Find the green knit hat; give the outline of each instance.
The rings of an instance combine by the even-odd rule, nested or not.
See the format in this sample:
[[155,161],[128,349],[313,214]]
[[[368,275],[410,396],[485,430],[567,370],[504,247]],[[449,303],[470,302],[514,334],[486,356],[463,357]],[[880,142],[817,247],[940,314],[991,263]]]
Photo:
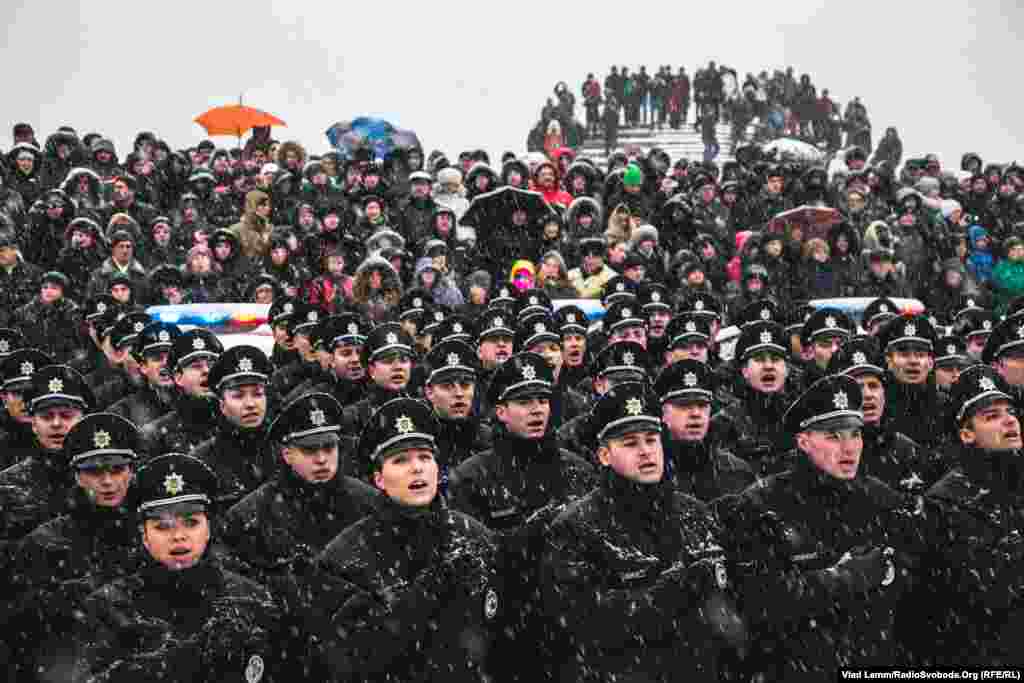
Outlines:
[[641,169],[635,164],[631,164],[627,165],[623,178],[623,184],[626,186],[637,186],[641,185],[643,181]]

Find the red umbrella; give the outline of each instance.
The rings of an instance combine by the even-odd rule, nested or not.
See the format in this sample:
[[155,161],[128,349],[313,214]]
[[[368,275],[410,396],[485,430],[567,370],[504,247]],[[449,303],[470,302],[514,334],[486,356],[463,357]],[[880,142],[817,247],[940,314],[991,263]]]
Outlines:
[[827,238],[829,228],[841,222],[842,218],[840,213],[837,209],[829,207],[804,205],[778,214],[768,222],[768,231],[785,234],[791,225],[800,225],[803,229],[804,240],[816,237]]

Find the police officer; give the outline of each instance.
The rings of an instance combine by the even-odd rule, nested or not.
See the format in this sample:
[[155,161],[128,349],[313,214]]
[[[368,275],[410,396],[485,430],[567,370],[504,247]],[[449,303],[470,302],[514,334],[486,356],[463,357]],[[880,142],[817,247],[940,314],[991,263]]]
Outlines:
[[833,357],[828,366],[828,374],[848,376],[856,380],[861,388],[863,423],[862,431],[863,447],[861,457],[860,472],[877,478],[896,491],[919,495],[944,473],[936,457],[925,452],[912,440],[900,431],[894,420],[887,418],[884,361],[874,337],[856,337],[844,343]]
[[131,352],[140,373],[145,382],[136,392],[117,401],[107,411],[121,416],[139,426],[148,424],[171,411],[174,397],[174,382],[170,369],[167,365],[170,350],[173,342],[181,333],[177,325],[161,322],[154,322],[145,326],[136,338]]
[[667,471],[666,476],[679,491],[705,502],[709,502],[729,493],[738,493],[754,482],[755,477],[748,463],[722,448],[709,437],[712,410],[715,394],[715,377],[706,364],[696,360],[687,359],[675,362],[662,370],[654,384],[653,391],[660,404],[660,416],[663,424],[662,441]]
[[733,391],[736,400],[726,405],[712,417],[712,440],[749,463],[757,476],[763,476],[783,470],[788,465],[781,461],[783,453],[774,446],[782,441],[782,417],[789,405],[786,388],[789,367],[786,363],[787,349],[784,330],[779,324],[769,321],[758,321],[744,326],[735,347],[735,356],[738,375]]
[[873,300],[866,306],[862,317],[863,325],[869,336],[875,336],[884,328],[887,323],[900,314],[900,310],[896,303],[887,297],[880,297]]
[[801,341],[803,364],[803,379],[804,389],[826,375],[830,359],[844,341],[850,338],[855,330],[854,322],[842,311],[832,308],[823,308],[814,312],[805,323],[801,332]]
[[370,332],[363,347],[362,358],[367,370],[368,381],[365,398],[354,404],[345,407],[342,423],[342,433],[356,436],[360,433],[374,411],[390,399],[405,396],[411,379],[415,355],[412,338],[397,322],[380,323]]
[[655,362],[661,363],[662,354],[666,351],[669,340],[667,336],[667,328],[672,316],[672,311],[668,289],[662,283],[646,281],[642,283],[638,289],[637,301],[643,314],[646,318],[647,326],[648,348]]
[[277,456],[267,439],[269,404],[267,386],[273,368],[269,360],[260,349],[245,344],[230,348],[219,356],[210,371],[208,382],[218,400],[219,418],[216,430],[211,438],[195,448],[193,454],[211,468],[217,476],[219,483],[217,502],[224,510],[236,503],[274,475],[278,467]]
[[93,406],[93,397],[82,375],[65,365],[49,365],[35,370],[31,375],[31,383],[24,394],[35,437],[35,445],[21,461],[0,473],[0,550],[10,550],[10,544],[19,540],[37,526],[64,512],[71,488],[66,455],[63,450],[64,442],[69,432]]
[[587,374],[588,366],[591,360],[587,343],[588,319],[584,311],[576,306],[571,305],[560,307],[553,315],[556,326],[561,337],[561,346],[563,354],[563,360],[562,375],[564,384],[571,387],[578,387],[580,383],[588,379]]
[[679,360],[690,359],[709,364],[711,360],[711,322],[709,317],[692,312],[687,312],[672,318],[668,325],[666,333],[666,343],[662,362],[666,368]]
[[858,474],[862,445],[861,391],[855,379],[842,376],[828,376],[818,381],[790,406],[784,417],[786,433],[795,435],[797,457],[791,460],[791,469],[769,477],[737,496],[727,496],[716,502],[716,510],[727,531],[727,546],[754,640],[747,663],[748,674],[764,680],[833,680],[839,667],[886,665],[899,661],[894,642],[895,599],[903,583],[891,548],[909,533],[910,517],[902,507],[903,498],[875,478]]
[[88,378],[90,374],[97,370],[108,366],[107,356],[104,351],[103,336],[103,331],[109,327],[121,311],[121,304],[108,294],[100,294],[89,299],[83,304],[82,311],[85,328],[89,341],[85,343],[86,348],[81,348],[69,365]]
[[90,378],[90,386],[96,398],[98,408],[105,409],[127,394],[133,393],[142,382],[137,362],[132,353],[135,342],[141,332],[152,321],[147,313],[133,312],[124,315],[117,320],[107,336],[109,367],[107,372],[100,373]]
[[279,297],[271,304],[268,314],[268,321],[274,336],[275,341],[271,357],[272,362],[276,369],[280,369],[298,360],[298,354],[294,348],[294,342],[289,334],[288,327],[289,320],[295,313],[296,306],[300,303],[299,299],[288,297]]
[[618,341],[633,341],[647,349],[647,338],[646,321],[642,316],[636,301],[617,301],[608,308],[602,321],[603,330],[607,336],[607,343],[614,343]]
[[1024,314],[1016,314],[1006,318],[997,326],[988,339],[981,357],[982,362],[991,366],[997,371],[1009,387],[1017,405],[1024,406],[1024,335],[1021,331],[1024,327]]
[[214,473],[198,459],[178,453],[159,455],[138,471],[136,482],[143,562],[142,569],[126,578],[105,585],[87,599],[83,627],[77,638],[85,653],[76,664],[76,673],[84,679],[111,680],[212,681],[236,680],[269,681],[272,677],[278,627],[278,610],[266,588],[224,569],[220,558],[212,551],[211,532],[217,483]]
[[939,394],[932,378],[935,344],[937,337],[932,323],[923,315],[894,317],[878,335],[885,356],[888,374],[885,384],[888,416],[895,421],[894,426],[925,449],[936,449],[947,436],[942,423],[946,408],[946,397]]
[[965,341],[968,356],[975,361],[980,361],[988,339],[999,320],[993,312],[982,309],[969,309],[957,315],[952,329]]
[[342,406],[328,394],[311,393],[297,399],[282,409],[269,430],[268,438],[283,464],[278,475],[271,478],[228,510],[219,525],[219,537],[243,565],[242,574],[268,587],[285,609],[286,633],[292,634],[286,641],[288,669],[300,678],[312,676],[313,664],[306,655],[304,637],[295,637],[308,632],[311,615],[309,572],[315,558],[336,535],[370,513],[379,502],[378,492],[359,480],[342,474],[356,454],[339,439]]
[[383,404],[369,420],[359,439],[359,455],[372,464],[374,486],[385,495],[379,510],[344,531],[330,543],[317,560],[317,585],[325,589],[317,602],[326,618],[317,636],[331,680],[370,680],[386,672],[397,680],[485,680],[490,640],[489,626],[496,622],[501,602],[495,575],[495,549],[491,533],[470,516],[448,509],[439,493],[439,467],[436,456],[436,427],[430,406],[411,398],[397,398]]
[[936,343],[935,364],[935,380],[939,389],[948,392],[962,371],[974,363],[967,355],[966,346],[962,338],[955,335],[948,335],[938,339]]
[[489,418],[493,413],[493,406],[488,404],[486,398],[489,386],[497,369],[514,354],[515,346],[515,320],[513,314],[504,308],[492,306],[485,311],[480,318],[476,342],[477,356],[480,362],[479,384],[480,390],[475,396],[476,413],[483,418]]
[[1018,636],[1021,620],[1020,594],[1024,584],[1024,552],[1019,521],[1024,510],[1020,493],[1024,490],[1024,470],[1021,466],[1021,426],[1008,385],[993,368],[979,365],[966,369],[951,388],[951,425],[960,447],[953,468],[927,492],[926,501],[937,506],[940,514],[932,526],[931,554],[921,562],[930,571],[921,591],[922,596],[943,595],[943,600],[918,599],[920,624],[919,654],[927,659],[921,663],[939,666],[1019,667],[1023,663]]
[[491,429],[481,421],[474,411],[474,398],[478,389],[477,378],[478,361],[475,351],[463,341],[448,340],[434,346],[426,360],[426,377],[424,396],[433,408],[439,430],[436,436],[437,458],[442,470],[442,478],[446,479],[449,470],[453,469],[473,455],[491,449]]
[[321,380],[309,380],[295,389],[282,401],[287,405],[306,393],[330,393],[342,406],[356,403],[364,397],[366,386],[366,370],[362,358],[362,348],[370,331],[370,325],[357,313],[346,313],[327,318],[322,324],[318,333],[323,351],[329,355],[329,370]]
[[172,342],[167,364],[173,374],[176,391],[174,410],[145,425],[140,427],[144,452],[150,457],[166,452],[187,452],[212,437],[217,428],[220,414],[209,381],[210,369],[224,349],[216,335],[202,328],[195,328],[184,333]]
[[538,312],[525,315],[519,319],[516,340],[516,352],[530,352],[544,357],[552,368],[554,384],[551,400],[551,411],[550,424],[556,429],[586,412],[586,399],[563,381],[561,371],[564,361],[562,353],[560,332],[553,318],[546,312]]
[[35,435],[32,426],[32,417],[28,410],[24,395],[31,385],[31,378],[36,369],[54,364],[52,360],[45,354],[35,349],[19,349],[8,354],[0,362],[0,396],[4,409],[2,425],[0,425],[0,471],[22,460],[36,445]]
[[270,381],[271,393],[276,396],[285,397],[295,388],[310,378],[319,377],[322,369],[313,344],[314,335],[319,323],[328,316],[320,307],[302,302],[295,302],[293,306],[293,312],[285,321],[287,334],[297,354],[296,360],[276,370]]
[[672,680],[684,670],[689,680],[718,681],[716,635],[742,644],[744,628],[727,594],[728,580],[717,522],[702,502],[678,492],[666,476],[658,402],[644,383],[629,382],[617,385],[599,399],[593,409],[597,456],[604,472],[597,489],[563,510],[553,522],[544,545],[541,574],[547,618],[563,633],[567,648],[556,663],[556,681]]
[[95,413],[86,416],[73,427],[65,439],[64,454],[75,483],[67,513],[41,525],[22,540],[12,573],[12,584],[18,598],[7,603],[6,624],[18,623],[18,628],[9,630],[12,649],[21,650],[18,660],[25,680],[55,680],[63,677],[63,664],[75,658],[68,646],[74,629],[75,615],[88,595],[105,584],[128,575],[138,570],[137,539],[137,520],[129,496],[139,442],[136,427],[121,417],[108,413]]
[[489,388],[489,402],[495,406],[492,449],[467,459],[451,475],[449,495],[453,507],[479,520],[502,535],[503,572],[508,606],[506,618],[500,626],[501,639],[498,645],[502,659],[523,664],[512,671],[502,672],[507,680],[535,680],[550,673],[543,669],[551,663],[551,655],[527,656],[546,645],[538,640],[540,598],[536,573],[544,530],[560,506],[582,497],[593,487],[593,471],[591,465],[576,455],[559,448],[555,435],[549,425],[553,387],[553,371],[543,357],[532,353],[518,353],[508,360],[496,372]]

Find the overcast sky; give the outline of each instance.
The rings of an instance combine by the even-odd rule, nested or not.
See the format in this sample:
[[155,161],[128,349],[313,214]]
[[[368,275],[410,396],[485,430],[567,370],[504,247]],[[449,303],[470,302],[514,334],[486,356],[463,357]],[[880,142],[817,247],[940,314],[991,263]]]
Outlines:
[[[206,136],[193,117],[210,107],[239,99],[282,117],[289,127],[274,131],[278,139],[297,139],[314,152],[327,151],[325,129],[335,122],[366,114],[383,116],[400,126],[416,130],[426,149],[441,148],[452,156],[466,148],[483,146],[495,157],[505,150],[523,151],[527,132],[556,81],[565,79],[576,92],[588,70],[602,78],[611,64],[686,66],[688,71],[710,59],[733,66],[741,74],[791,65],[843,103],[858,94],[867,107],[877,136],[889,125],[898,127],[908,155],[938,152],[945,165],[958,167],[961,152],[977,151],[988,161],[1024,160],[1018,67],[1024,11],[1014,0],[972,3],[934,3],[885,1],[702,3],[486,2],[308,2],[260,0],[237,2],[83,0],[62,2],[6,0],[0,10],[6,37],[0,50],[7,92],[0,106],[0,146],[9,147],[12,123],[30,121],[41,141],[62,124],[111,136],[123,157],[138,130],[153,130],[174,148],[193,145]],[[233,138],[216,138],[217,144],[234,144]]]

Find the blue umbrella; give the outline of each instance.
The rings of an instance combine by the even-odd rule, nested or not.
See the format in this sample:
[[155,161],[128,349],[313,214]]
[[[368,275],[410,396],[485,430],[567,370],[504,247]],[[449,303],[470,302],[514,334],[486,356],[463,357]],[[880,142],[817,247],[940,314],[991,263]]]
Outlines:
[[330,127],[326,132],[329,142],[346,158],[352,158],[357,150],[368,149],[378,158],[387,159],[399,150],[407,150],[421,146],[415,132],[398,128],[384,119],[369,117],[359,117],[350,121],[340,122]]

